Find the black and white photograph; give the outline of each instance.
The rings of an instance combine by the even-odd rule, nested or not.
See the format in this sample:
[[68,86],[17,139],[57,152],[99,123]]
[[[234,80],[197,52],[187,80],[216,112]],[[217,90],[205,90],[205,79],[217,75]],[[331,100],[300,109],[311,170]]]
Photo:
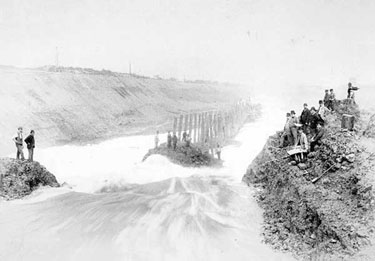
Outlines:
[[371,0],[55,0],[0,0],[0,261],[344,261],[374,261],[375,256],[375,2]]

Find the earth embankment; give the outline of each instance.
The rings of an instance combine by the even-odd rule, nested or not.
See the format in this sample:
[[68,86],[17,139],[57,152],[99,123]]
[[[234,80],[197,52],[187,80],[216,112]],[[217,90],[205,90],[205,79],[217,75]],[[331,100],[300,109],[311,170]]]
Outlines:
[[133,75],[103,71],[61,68],[57,70],[51,70],[47,68],[33,69],[20,69],[8,67],[0,67],[0,103],[3,107],[0,111],[0,154],[7,154],[14,150],[11,138],[18,126],[23,126],[26,132],[32,129],[36,130],[37,146],[49,146],[70,143],[84,143],[126,135],[154,132],[156,128],[164,130],[170,127],[170,118],[179,113],[216,109],[230,104],[246,96],[248,90],[243,86],[205,82],[182,82],[174,80],[155,79]]
[[[335,112],[327,116],[325,127],[326,132],[321,144],[315,152],[310,152],[305,163],[297,165],[287,154],[288,148],[278,149],[280,132],[271,136],[261,152],[249,167],[243,179],[247,184],[257,187],[259,191],[257,198],[259,204],[264,210],[264,224],[263,231],[264,241],[277,249],[294,253],[296,257],[305,260],[350,260],[363,249],[370,245],[373,234],[373,218],[374,202],[372,177],[374,169],[374,155],[370,149],[370,144],[364,142],[363,130],[366,126],[361,119],[358,107],[352,104],[340,103]],[[341,119],[344,112],[356,116],[356,126],[352,132],[341,128]]]

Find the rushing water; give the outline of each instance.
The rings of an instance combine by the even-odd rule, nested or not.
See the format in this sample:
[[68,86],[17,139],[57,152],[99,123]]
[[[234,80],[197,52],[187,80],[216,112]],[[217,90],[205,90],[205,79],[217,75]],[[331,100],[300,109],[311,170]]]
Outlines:
[[[68,186],[59,188],[40,189],[26,199],[0,204],[0,260],[292,260],[289,255],[276,252],[262,242],[261,231],[262,213],[253,197],[254,189],[241,183],[242,177],[251,161],[262,148],[267,137],[282,125],[283,118],[273,110],[265,111],[262,120],[245,125],[231,144],[223,148],[222,157],[225,161],[223,168],[185,168],[172,163],[164,157],[155,155],[141,163],[141,159],[153,143],[153,136],[126,137],[107,141],[96,145],[54,147],[39,151],[35,157],[52,172],[61,183],[65,181]],[[105,187],[106,193],[96,193]]]

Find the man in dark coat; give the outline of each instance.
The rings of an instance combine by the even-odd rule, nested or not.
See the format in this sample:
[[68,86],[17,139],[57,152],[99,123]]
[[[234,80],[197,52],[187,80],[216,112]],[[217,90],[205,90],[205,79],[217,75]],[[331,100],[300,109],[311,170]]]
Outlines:
[[348,83],[348,88],[347,92],[348,92],[347,98],[350,99],[352,99],[355,104],[354,97],[354,91],[358,90],[359,88],[354,86],[353,87],[351,82]]
[[322,121],[315,108],[316,107],[312,107],[311,110],[311,112],[309,122],[310,131],[311,131],[313,135],[316,133],[317,129],[318,122],[322,124]]
[[321,140],[323,137],[325,133],[325,128],[324,130],[323,126],[321,122],[318,122],[317,125],[317,132],[313,137],[310,142],[310,150],[312,153],[315,149],[315,146],[321,144]]
[[172,136],[170,132],[171,131],[168,131],[167,140],[167,147],[170,148],[172,147]]
[[336,97],[333,89],[330,89],[329,100],[327,108],[331,110],[332,111],[334,111],[334,107],[336,102]]
[[303,131],[306,133],[307,128],[309,123],[310,115],[310,109],[309,111],[308,106],[305,102],[304,107],[304,108],[301,114],[300,118],[300,122],[303,126]]
[[326,107],[330,106],[329,105],[329,101],[330,95],[329,94],[329,90],[325,90],[325,95],[323,100],[325,108]]
[[35,139],[34,134],[35,134],[34,130],[31,130],[30,133],[25,140],[26,145],[27,143],[28,155],[28,159],[29,161],[33,161],[33,157],[35,145]]

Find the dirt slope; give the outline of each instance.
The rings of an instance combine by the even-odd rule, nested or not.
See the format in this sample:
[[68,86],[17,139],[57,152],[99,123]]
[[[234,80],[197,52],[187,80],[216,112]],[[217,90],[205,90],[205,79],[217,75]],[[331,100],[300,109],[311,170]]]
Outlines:
[[[271,136],[262,151],[249,167],[244,179],[247,184],[252,184],[259,188],[258,201],[260,205],[264,210],[264,229],[263,234],[265,242],[282,251],[289,251],[302,260],[364,260],[357,257],[359,252],[372,244],[370,239],[373,235],[373,218],[374,201],[372,176],[375,163],[368,144],[369,140],[363,136],[364,125],[357,106],[342,104],[334,112],[326,117],[326,134],[319,149],[315,152],[309,154],[307,164],[295,166],[289,158],[285,158],[286,150],[276,148],[279,138],[278,134]],[[342,131],[340,122],[343,113],[349,113],[356,116],[356,127],[354,132]],[[324,173],[328,173],[315,183],[314,179]]]
[[47,146],[72,142],[85,142],[139,132],[148,132],[153,131],[161,125],[170,126],[167,122],[175,113],[211,109],[217,106],[224,106],[246,96],[246,88],[226,84],[181,82],[170,80],[154,79],[110,72],[106,71],[102,72],[85,70],[70,70],[66,69],[56,72],[45,69],[20,69],[4,67],[0,67],[0,103],[2,107],[0,111],[0,155],[6,154],[14,150],[11,138],[19,125],[24,126],[26,133],[31,129],[36,129],[38,146]]

